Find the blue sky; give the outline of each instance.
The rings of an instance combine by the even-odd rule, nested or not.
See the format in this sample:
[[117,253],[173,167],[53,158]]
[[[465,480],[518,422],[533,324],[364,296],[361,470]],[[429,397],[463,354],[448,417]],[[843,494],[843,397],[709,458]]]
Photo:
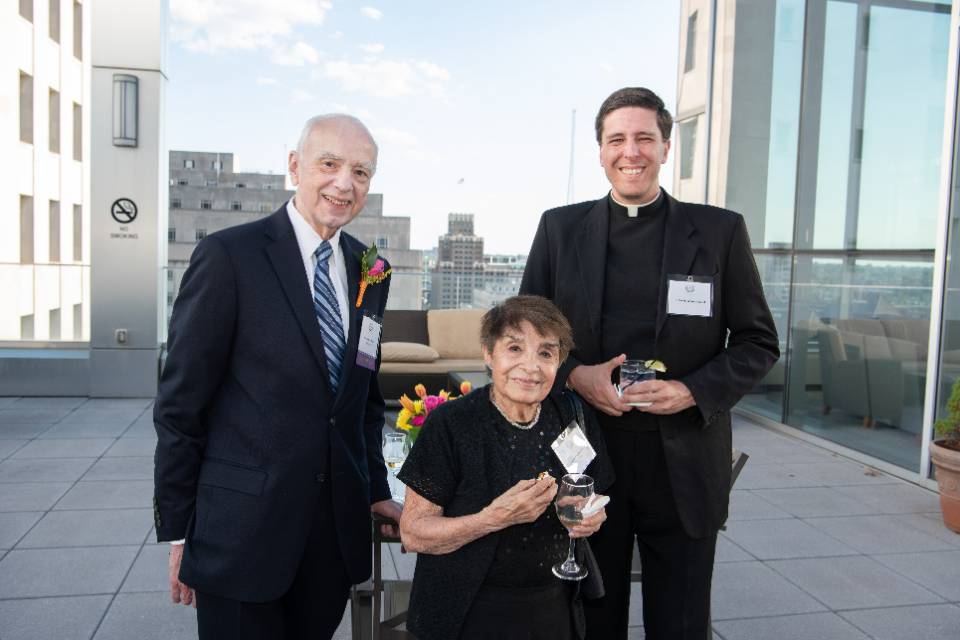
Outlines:
[[[599,163],[592,121],[603,98],[621,86],[647,86],[659,93],[673,111],[676,90],[679,0],[583,1],[563,0],[456,2],[401,0],[171,0],[167,138],[170,149],[234,152],[242,170],[285,172],[287,150],[293,146],[303,122],[316,113],[347,112],[364,119],[380,145],[379,167],[371,191],[383,193],[385,215],[411,215],[413,248],[433,247],[449,212],[473,212],[488,253],[526,253],[542,210],[566,203],[570,153],[571,109],[576,109],[574,201],[602,196],[608,187]],[[672,161],[661,171],[661,182],[669,187],[672,181]]]

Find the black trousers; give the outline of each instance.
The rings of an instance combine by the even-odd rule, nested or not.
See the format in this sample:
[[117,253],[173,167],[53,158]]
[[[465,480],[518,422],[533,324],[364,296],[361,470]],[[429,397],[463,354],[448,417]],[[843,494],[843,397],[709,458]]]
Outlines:
[[312,529],[294,581],[288,591],[279,599],[266,602],[243,602],[206,593],[196,592],[199,640],[315,640],[331,638],[341,621],[349,594],[351,583],[340,553],[334,529],[329,495],[325,495],[317,506]]
[[642,568],[643,617],[646,640],[706,640],[710,638],[710,596],[716,535],[700,539],[690,538],[682,528],[671,488],[659,432],[605,430],[606,445],[616,473],[616,480],[610,491],[611,501],[607,508],[608,518],[598,533],[591,537],[591,544],[604,577],[605,597],[597,600],[584,600],[588,640],[614,640],[627,638],[631,586],[630,577],[634,539],[638,545]]

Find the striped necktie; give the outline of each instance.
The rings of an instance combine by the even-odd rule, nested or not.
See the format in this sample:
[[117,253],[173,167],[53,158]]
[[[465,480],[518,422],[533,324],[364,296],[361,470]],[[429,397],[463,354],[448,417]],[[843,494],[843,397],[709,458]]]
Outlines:
[[332,246],[325,239],[315,251],[316,262],[313,285],[313,299],[315,310],[321,327],[325,353],[332,391],[336,392],[341,375],[346,344],[339,305],[329,273],[329,259],[332,254]]

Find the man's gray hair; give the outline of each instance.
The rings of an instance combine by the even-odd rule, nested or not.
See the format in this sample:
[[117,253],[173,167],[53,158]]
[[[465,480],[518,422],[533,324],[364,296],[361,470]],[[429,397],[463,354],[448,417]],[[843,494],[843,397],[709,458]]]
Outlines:
[[372,135],[365,125],[357,118],[348,114],[334,113],[314,116],[306,121],[299,137],[296,149],[298,155],[302,154],[303,149],[312,131],[316,128],[332,121],[341,120],[347,121],[357,126],[363,130],[369,138],[374,148],[374,152],[378,155],[378,146]]

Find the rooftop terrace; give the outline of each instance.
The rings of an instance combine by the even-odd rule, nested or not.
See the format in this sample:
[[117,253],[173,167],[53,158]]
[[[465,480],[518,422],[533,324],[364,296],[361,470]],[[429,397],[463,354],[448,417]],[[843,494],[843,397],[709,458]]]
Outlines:
[[[736,419],[733,443],[751,456],[732,494],[731,518],[718,543],[714,585],[714,637],[725,640],[770,639],[956,639],[960,621],[960,537],[942,526],[937,494],[803,442]],[[0,398],[0,637],[4,640],[49,639],[183,639],[196,637],[194,610],[170,604],[166,588],[167,545],[156,545],[152,527],[152,460],[155,438],[151,417],[151,400],[90,400],[82,398]],[[392,545],[382,570],[386,578],[412,578],[415,558]],[[632,638],[643,638],[639,585],[634,586]],[[335,637],[351,638],[348,615]]]

